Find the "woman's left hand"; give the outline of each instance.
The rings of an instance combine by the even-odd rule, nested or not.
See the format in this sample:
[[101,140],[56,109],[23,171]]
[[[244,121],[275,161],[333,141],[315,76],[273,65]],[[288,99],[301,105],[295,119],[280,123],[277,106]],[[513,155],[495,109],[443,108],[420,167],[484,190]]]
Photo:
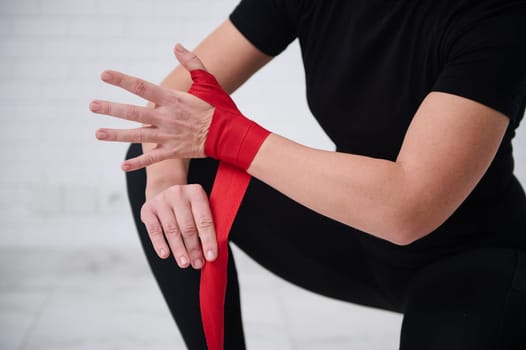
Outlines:
[[[112,129],[102,128],[97,130],[96,136],[98,140],[134,143],[155,143],[157,147],[139,157],[125,161],[121,166],[124,171],[136,170],[163,160],[173,158],[200,158],[205,157],[204,148],[208,131],[214,111],[214,107],[193,95],[180,91],[170,90],[138,78],[115,71],[104,71],[101,76],[104,82],[120,87],[145,99],[155,104],[154,108],[123,104],[107,101],[95,100],[90,103],[90,111],[97,113],[138,122],[148,126],[132,129]],[[206,70],[203,64],[196,56],[189,52],[178,54],[176,49],[176,56],[184,67],[188,70],[201,69]]]

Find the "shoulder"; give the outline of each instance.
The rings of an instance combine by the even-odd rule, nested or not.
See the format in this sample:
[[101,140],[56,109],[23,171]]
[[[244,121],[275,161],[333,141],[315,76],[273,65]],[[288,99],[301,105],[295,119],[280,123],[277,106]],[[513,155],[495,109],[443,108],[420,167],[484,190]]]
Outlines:
[[524,49],[526,42],[526,1],[487,1],[460,1],[456,7],[452,8],[445,19],[444,36],[444,48],[449,51],[461,51],[462,48],[469,49],[470,46],[494,45],[498,42],[508,45],[514,45],[517,50]]
[[271,56],[275,56],[284,50],[292,40],[296,39],[296,21],[298,17],[298,12],[304,1],[296,0],[241,0],[231,14],[230,19],[236,28],[255,46],[263,52]]
[[524,113],[526,97],[526,1],[491,1],[464,1],[450,13],[440,48],[443,61],[443,69],[435,86],[435,90],[447,92],[463,96],[475,100],[501,112],[516,121],[516,126]]

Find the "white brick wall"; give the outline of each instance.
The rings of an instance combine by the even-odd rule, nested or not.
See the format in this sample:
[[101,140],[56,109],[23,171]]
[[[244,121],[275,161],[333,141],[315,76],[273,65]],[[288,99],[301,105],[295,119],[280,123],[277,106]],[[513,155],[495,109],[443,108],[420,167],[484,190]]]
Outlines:
[[[104,144],[96,141],[93,135],[96,128],[103,126],[112,127],[131,124],[94,115],[88,112],[88,102],[94,98],[114,99],[123,102],[144,103],[136,97],[102,84],[97,77],[106,68],[116,69],[143,77],[154,82],[160,81],[175,63],[171,48],[177,41],[191,47],[225,19],[238,0],[229,0],[3,0],[0,4],[0,139],[2,172],[0,179],[0,245],[48,245],[71,246],[86,244],[137,244],[124,189],[124,176],[118,168],[127,146],[118,144]],[[303,72],[297,47],[295,43],[288,51],[260,72],[235,95],[236,101],[246,113],[270,129],[312,146],[330,148],[331,144],[321,132],[307,110],[304,95]],[[518,172],[526,184],[526,141],[523,135],[518,142]],[[258,99],[258,94],[264,90],[268,94],[265,102]],[[266,102],[270,98],[276,102],[271,105]]]
[[[176,64],[171,50],[177,41],[192,47],[227,17],[238,0],[159,0],[155,1],[127,0],[9,0],[0,2],[0,102],[1,114],[0,161],[3,166],[0,181],[0,245],[48,245],[71,246],[86,244],[138,244],[125,193],[124,175],[119,168],[127,145],[101,143],[95,140],[94,131],[99,127],[128,126],[132,124],[91,114],[87,107],[90,100],[95,98],[114,99],[122,102],[143,103],[139,98],[101,83],[98,77],[103,69],[117,69],[158,83]],[[292,111],[299,116],[308,114],[304,98],[303,75],[296,45],[292,50],[255,77],[236,97],[243,109],[268,127],[307,143],[320,130],[312,118],[302,122],[305,126],[304,133],[289,131]],[[256,99],[258,91],[272,84],[269,95],[276,98],[276,106],[266,106]],[[289,86],[299,86],[292,98],[295,108],[289,111],[279,110],[287,104],[283,96],[291,90]],[[310,141],[313,146],[330,147],[330,143],[322,136]],[[275,86],[276,77],[290,76],[287,85]],[[286,117],[289,123],[279,122]],[[256,116],[272,116],[265,119]]]

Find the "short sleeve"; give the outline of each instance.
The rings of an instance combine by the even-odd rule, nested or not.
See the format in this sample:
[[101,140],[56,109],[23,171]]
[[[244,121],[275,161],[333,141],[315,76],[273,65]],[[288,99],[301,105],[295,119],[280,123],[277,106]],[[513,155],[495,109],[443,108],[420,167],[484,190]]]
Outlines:
[[494,11],[494,15],[485,14],[483,18],[473,19],[463,25],[451,30],[444,42],[443,48],[446,62],[432,90],[450,93],[468,98],[488,106],[506,115],[517,124],[523,116],[526,100],[526,6],[523,2],[518,8],[509,7],[505,10]]
[[257,48],[264,53],[271,56],[275,56],[282,52],[296,37],[296,27],[294,21],[294,15],[291,11],[290,1],[282,0],[242,0],[230,15],[230,19],[234,26]]

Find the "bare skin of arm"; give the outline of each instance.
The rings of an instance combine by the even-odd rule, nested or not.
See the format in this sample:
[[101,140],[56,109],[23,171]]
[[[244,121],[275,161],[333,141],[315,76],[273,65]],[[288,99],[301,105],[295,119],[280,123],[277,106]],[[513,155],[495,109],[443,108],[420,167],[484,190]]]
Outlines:
[[[272,133],[263,143],[248,169],[249,173],[299,203],[321,214],[395,244],[406,245],[430,233],[450,217],[476,186],[492,162],[509,124],[509,119],[501,113],[477,102],[448,93],[432,92],[423,100],[408,129],[396,160],[392,161],[351,154],[323,151],[304,146]],[[129,141],[135,139],[158,139],[176,153],[189,152],[190,157],[203,157],[204,141],[195,136],[205,130],[198,125],[209,125],[214,107],[192,95],[179,92],[174,97],[169,91],[148,83],[141,96],[158,100],[165,107],[157,113],[138,113],[134,121],[150,120],[157,130],[103,130],[108,134],[98,138],[110,141]],[[188,52],[175,54],[188,71],[205,68],[194,55]],[[106,81],[130,91],[137,79],[115,71],[117,77]],[[138,157],[122,164],[125,170],[141,168],[157,160]],[[101,113],[129,119],[126,110],[134,107],[122,106],[122,110],[114,113]],[[169,115],[185,122],[176,127],[167,122]],[[183,125],[188,125],[186,133],[180,130]]]
[[[196,269],[203,267],[205,259],[212,262],[217,256],[217,244],[215,230],[206,194],[201,186],[196,184],[187,184],[187,178],[189,159],[178,158],[165,160],[147,167],[146,201],[141,210],[141,217],[146,226],[155,251],[162,258],[168,258],[171,252],[178,265],[183,268],[190,266]],[[272,59],[258,50],[236,29],[230,21],[227,20],[198,45],[194,52],[200,56],[209,71],[213,72],[224,89],[231,93],[244,83],[250,76]],[[187,91],[191,85],[191,80],[187,71],[179,65],[162,81],[161,86],[173,90]],[[157,144],[143,143],[142,147],[145,154],[154,148]],[[150,102],[147,107],[154,108],[154,104]]]
[[263,144],[247,172],[298,202],[321,214],[396,244],[406,245],[428,234],[438,227],[460,206],[482,177],[496,154],[509,122],[506,116],[488,107],[468,99],[446,93],[432,92],[423,101],[408,130],[396,161],[391,161],[350,154],[322,151],[303,146],[272,133]]

